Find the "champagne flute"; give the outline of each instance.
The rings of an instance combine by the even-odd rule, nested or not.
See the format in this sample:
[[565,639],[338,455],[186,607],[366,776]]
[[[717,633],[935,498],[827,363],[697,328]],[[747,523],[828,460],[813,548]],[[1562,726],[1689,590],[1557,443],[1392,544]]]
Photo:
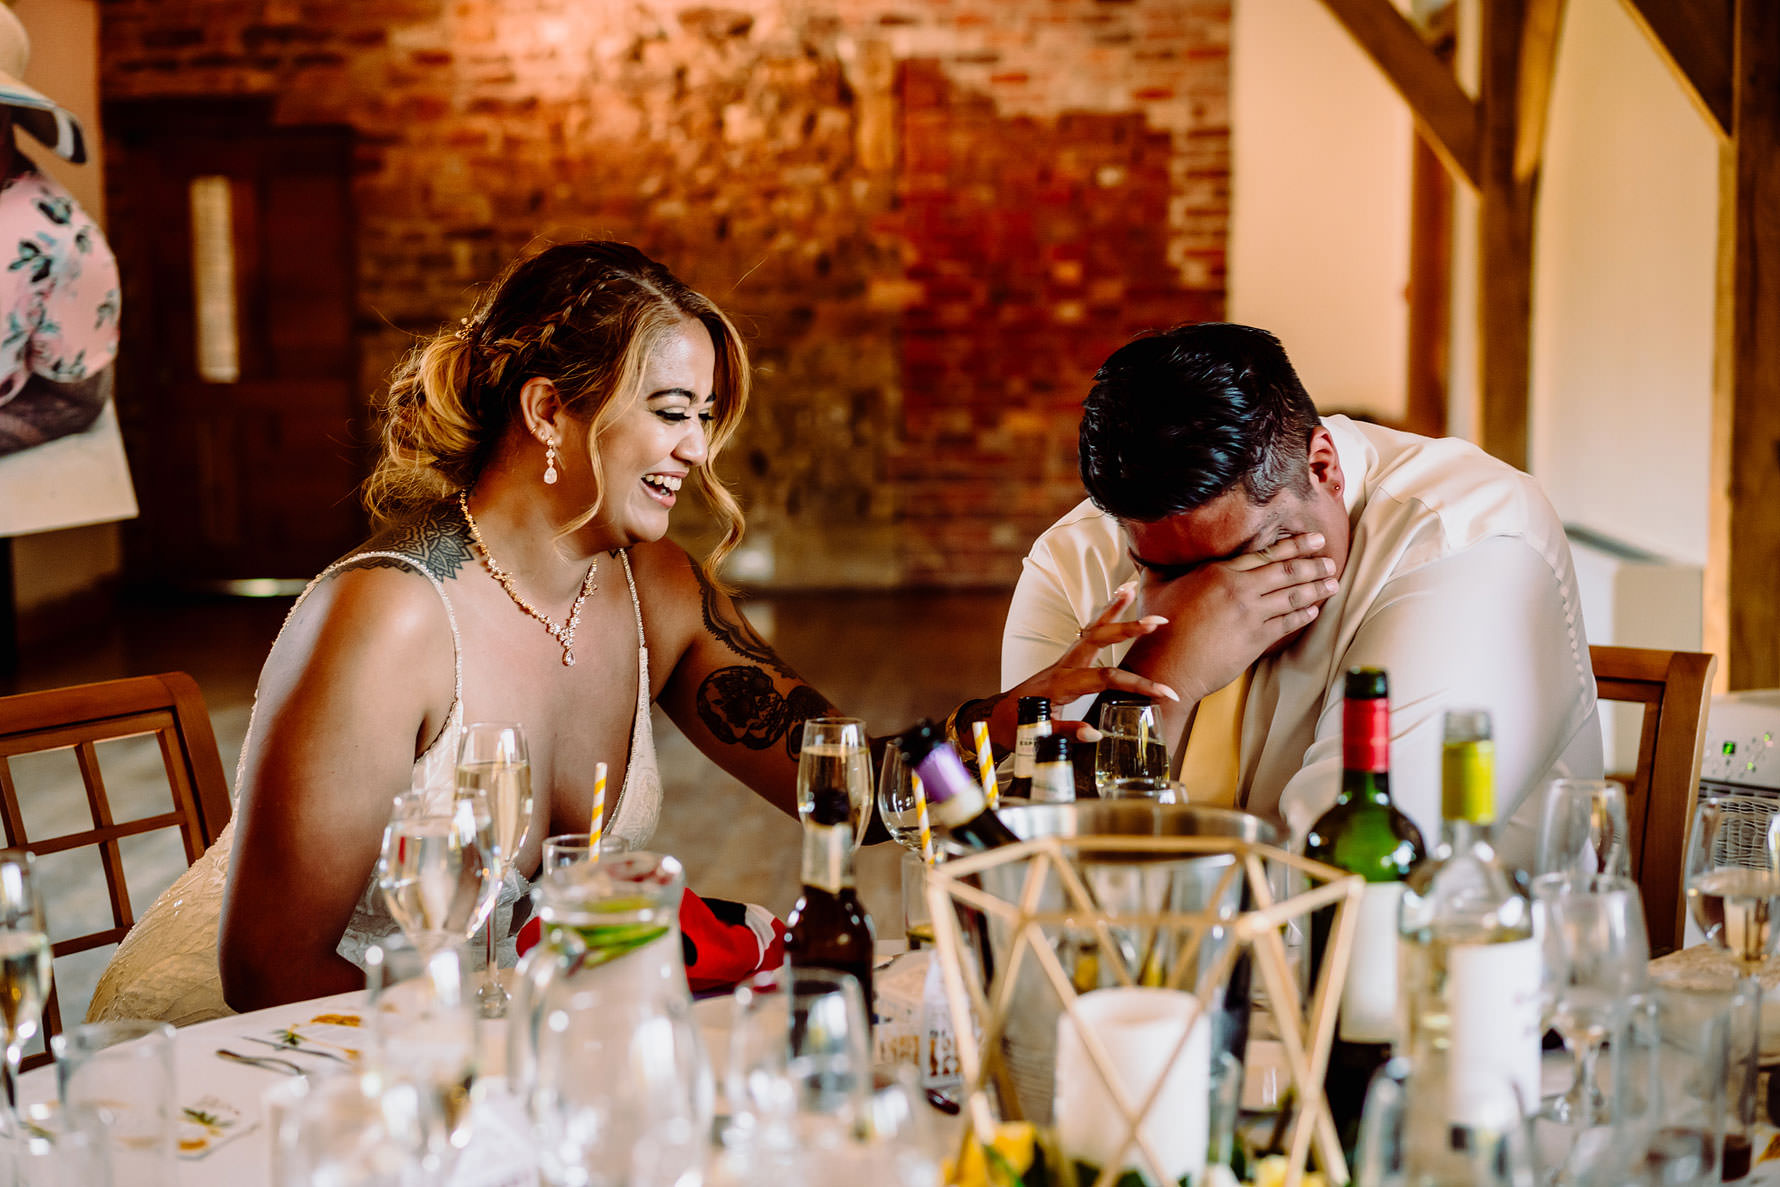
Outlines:
[[491,912],[499,892],[501,859],[486,794],[459,788],[442,804],[433,806],[425,789],[417,789],[396,797],[391,819],[385,829],[376,878],[394,919],[417,950],[427,957],[465,942],[481,927]]
[[847,792],[856,845],[861,843],[870,820],[873,794],[870,754],[863,720],[842,717],[817,717],[805,720],[799,757],[796,793],[800,820],[807,819],[813,806],[815,791],[821,787],[839,787]]
[[0,849],[0,1021],[4,1026],[5,1056],[5,1118],[9,1134],[15,1139],[22,1138],[17,1083],[24,1047],[39,1031],[42,1011],[49,993],[52,976],[51,949],[40,891],[33,875],[33,856],[24,849]]
[[[456,774],[458,790],[480,793],[487,799],[500,859],[499,882],[503,885],[512,873],[533,821],[533,795],[527,745],[522,726],[511,722],[477,722],[466,725],[461,738]],[[497,912],[489,913],[485,973],[476,995],[479,1013],[484,1018],[505,1018],[510,996],[499,978],[496,936]]]
[[[1686,868],[1686,891],[1691,913],[1710,943],[1728,951],[1739,968],[1739,986],[1753,1001],[1752,1018],[1760,1018],[1761,984],[1758,973],[1775,946],[1775,920],[1780,917],[1780,814],[1780,801],[1754,796],[1726,796],[1699,803],[1691,827]],[[1742,1159],[1745,1166],[1753,1148],[1760,1052],[1760,1025],[1754,1025],[1748,1051],[1737,1055],[1744,1063],[1741,1092],[1726,1137],[1725,1164]]]
[[1095,748],[1095,780],[1102,798],[1113,798],[1116,781],[1136,778],[1167,779],[1169,775],[1169,757],[1160,729],[1155,705],[1147,700],[1105,702],[1101,705],[1099,727],[1102,736]]
[[1555,779],[1546,785],[1543,793],[1533,874],[1607,875],[1625,877],[1630,875],[1626,797],[1624,784],[1607,780]]

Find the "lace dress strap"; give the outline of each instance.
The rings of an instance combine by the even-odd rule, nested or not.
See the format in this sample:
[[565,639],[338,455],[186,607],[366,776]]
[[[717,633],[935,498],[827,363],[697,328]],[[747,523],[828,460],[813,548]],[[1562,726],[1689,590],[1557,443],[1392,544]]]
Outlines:
[[653,739],[651,717],[652,704],[648,646],[635,578],[626,550],[619,554],[632,605],[638,640],[638,670],[629,763],[619,795],[610,810],[605,831],[607,835],[621,836],[637,848],[646,846],[658,823],[662,794],[660,775]]

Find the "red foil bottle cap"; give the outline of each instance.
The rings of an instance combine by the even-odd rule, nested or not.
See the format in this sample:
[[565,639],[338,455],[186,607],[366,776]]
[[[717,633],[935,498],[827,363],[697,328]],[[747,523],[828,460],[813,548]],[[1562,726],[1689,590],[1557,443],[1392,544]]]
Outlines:
[[1344,769],[1383,773],[1389,771],[1389,712],[1387,699],[1350,699],[1344,701],[1343,730],[1343,763]]

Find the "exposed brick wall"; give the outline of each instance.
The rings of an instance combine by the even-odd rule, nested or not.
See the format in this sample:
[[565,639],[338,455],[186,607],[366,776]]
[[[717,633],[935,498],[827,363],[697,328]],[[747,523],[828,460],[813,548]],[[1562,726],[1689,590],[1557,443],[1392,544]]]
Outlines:
[[732,0],[720,7],[673,0],[101,0],[102,82],[107,100],[170,95],[272,95],[279,123],[348,123],[356,129],[361,385],[371,394],[411,338],[462,316],[469,291],[535,237],[608,236],[639,244],[724,305],[745,329],[759,367],[756,407],[725,464],[771,565],[757,570],[770,584],[1011,584],[1031,536],[1081,495],[1074,460],[1075,411],[1096,363],[1138,329],[1222,315],[1227,221],[1229,0]]

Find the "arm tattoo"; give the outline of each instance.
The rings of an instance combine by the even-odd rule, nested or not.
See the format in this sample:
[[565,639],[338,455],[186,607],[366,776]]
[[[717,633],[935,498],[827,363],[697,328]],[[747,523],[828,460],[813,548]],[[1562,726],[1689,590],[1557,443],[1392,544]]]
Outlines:
[[[466,565],[475,563],[467,528],[455,503],[446,499],[415,518],[389,527],[366,544],[367,549],[402,553],[415,558],[427,572],[442,581],[452,578]],[[371,558],[364,563],[370,566],[402,567],[395,562],[380,558]]]
[[739,622],[733,621],[725,614],[719,600],[720,596],[699,565],[694,562],[693,570],[701,589],[702,608],[705,625],[710,634],[737,655],[770,668],[789,679],[797,679],[796,673],[777,655],[738,611]]
[[786,741],[787,751],[794,757],[801,742],[801,721],[827,710],[826,700],[803,684],[794,688],[788,696],[779,693],[770,674],[754,666],[739,665],[717,669],[707,676],[696,693],[696,709],[706,726],[719,742],[760,750],[769,749],[795,731],[798,742]]
[[785,740],[787,754],[794,762],[800,758],[803,723],[810,718],[830,715],[836,711],[823,696],[807,685],[799,684],[791,690],[786,699],[788,719]]

